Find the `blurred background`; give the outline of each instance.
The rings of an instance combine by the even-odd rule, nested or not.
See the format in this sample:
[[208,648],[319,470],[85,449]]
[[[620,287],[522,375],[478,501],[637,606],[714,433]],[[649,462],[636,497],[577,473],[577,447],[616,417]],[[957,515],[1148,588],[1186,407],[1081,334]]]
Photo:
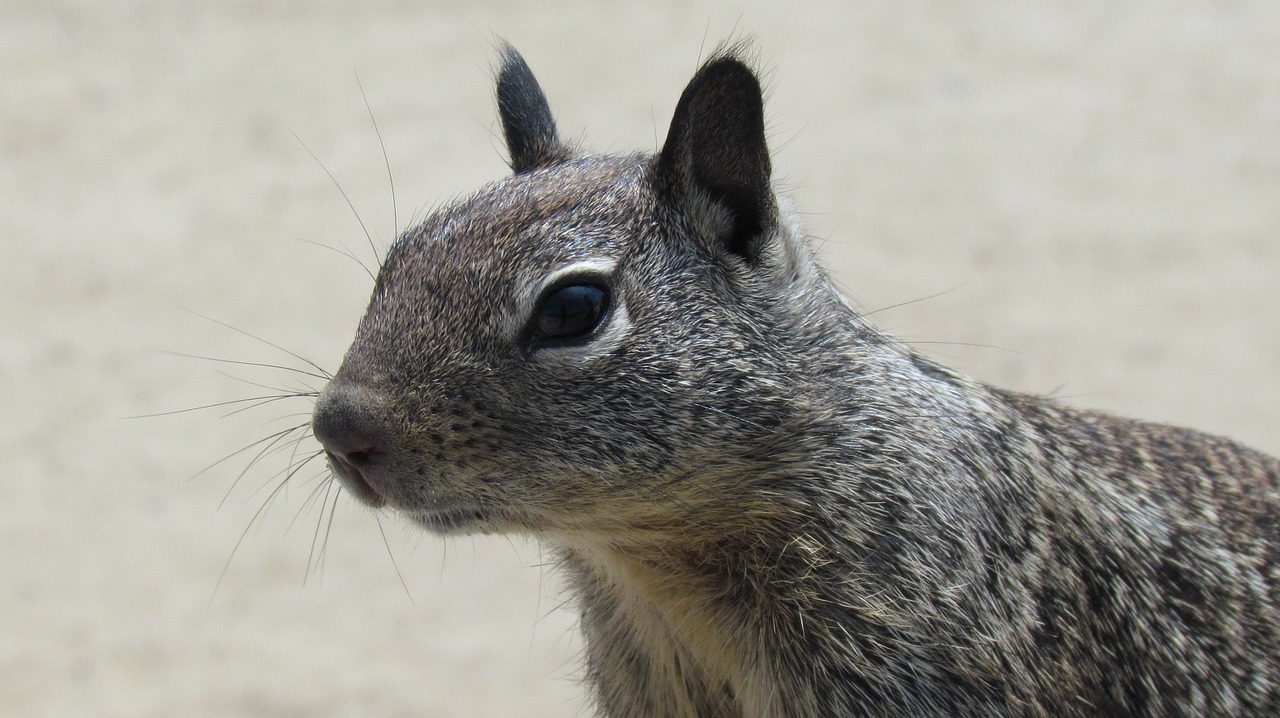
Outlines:
[[[794,197],[827,267],[877,322],[947,364],[1001,386],[1061,396],[1067,402],[1231,435],[1267,452],[1280,453],[1280,10],[1276,2],[673,2],[115,2],[6,0],[0,7],[0,653],[0,716],[573,716],[589,712],[579,677],[580,644],[556,574],[533,544],[514,538],[431,538],[323,490],[308,470],[276,492],[289,452],[266,457],[237,480],[253,451],[218,459],[306,418],[310,402],[296,399],[234,414],[237,405],[150,418],[125,418],[224,402],[319,382],[282,370],[217,363],[176,354],[307,367],[268,341],[331,370],[337,367],[372,286],[365,270],[330,247],[376,262],[350,200],[378,250],[433,207],[506,174],[490,90],[496,36],[520,48],[544,85],[564,134],[606,152],[659,147],[675,100],[701,58],[726,37],[753,37],[767,78],[770,137],[778,183]],[[394,203],[382,149],[395,176]]]

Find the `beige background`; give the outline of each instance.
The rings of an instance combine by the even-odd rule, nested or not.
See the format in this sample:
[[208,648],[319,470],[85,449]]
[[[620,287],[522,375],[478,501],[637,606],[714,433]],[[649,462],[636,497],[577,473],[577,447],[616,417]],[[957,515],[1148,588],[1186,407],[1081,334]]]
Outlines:
[[[771,138],[780,183],[795,196],[827,264],[864,307],[881,310],[876,321],[951,365],[1001,385],[1065,396],[1070,402],[1230,434],[1269,452],[1280,450],[1280,4],[1275,2],[789,3],[350,3],[3,1],[0,13],[0,714],[7,716],[559,716],[584,714],[573,620],[535,545],[505,538],[436,540],[381,518],[341,497],[334,517],[309,499],[316,479],[304,472],[257,517],[289,456],[271,456],[236,482],[245,454],[190,478],[225,454],[306,416],[308,401],[291,401],[232,416],[220,409],[143,420],[122,418],[251,396],[262,390],[231,377],[295,388],[287,372],[229,367],[161,352],[298,365],[291,357],[190,313],[208,315],[336,368],[371,284],[359,266],[310,242],[372,254],[349,208],[294,133],[338,179],[381,248],[414,217],[505,173],[489,94],[493,35],[518,44],[543,82],[564,131],[601,150],[653,149],[701,53],[731,34],[755,34],[768,81]],[[396,180],[395,217],[381,152],[354,76],[358,74],[380,127]],[[316,534],[327,549],[323,562],[308,557]]]

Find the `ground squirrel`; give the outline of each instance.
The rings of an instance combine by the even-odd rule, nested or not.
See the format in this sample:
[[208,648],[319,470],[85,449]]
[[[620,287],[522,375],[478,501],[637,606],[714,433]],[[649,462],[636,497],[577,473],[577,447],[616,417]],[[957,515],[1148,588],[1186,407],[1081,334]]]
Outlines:
[[793,214],[772,189],[759,82],[738,48],[721,50],[698,70],[678,102],[664,145],[656,155],[592,156],[560,140],[544,94],[520,55],[506,46],[497,79],[498,105],[513,175],[439,211],[401,236],[389,251],[351,349],[314,408],[313,427],[341,484],[367,505],[393,509],[434,533],[511,532],[535,537],[557,553],[580,612],[587,672],[599,713],[609,716],[1280,716],[1280,462],[1222,438],[1084,411],[983,385],[944,368],[870,326],[817,267]]

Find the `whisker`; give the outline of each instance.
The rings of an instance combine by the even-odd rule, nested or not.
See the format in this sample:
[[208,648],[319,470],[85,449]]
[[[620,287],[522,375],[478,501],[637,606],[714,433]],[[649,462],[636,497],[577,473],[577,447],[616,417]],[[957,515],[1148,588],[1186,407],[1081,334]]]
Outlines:
[[334,481],[331,473],[326,469],[317,472],[310,477],[306,483],[316,482],[291,519],[286,529],[286,533],[290,532],[302,516],[315,507],[319,502],[322,495],[326,504],[328,495]]
[[[213,362],[243,366],[275,369],[300,374],[327,381],[332,377],[326,373],[315,373],[285,365],[269,363],[238,360],[166,350],[150,350],[156,353],[167,355]],[[273,344],[272,347],[280,349]]]
[[[264,457],[281,450],[290,443],[296,445],[307,437],[303,434],[290,442],[283,442],[284,435],[280,435],[254,457],[253,461],[243,469],[224,497],[219,507],[229,498],[230,494],[253,466]],[[282,484],[288,481],[307,463],[324,452],[317,451],[296,464],[291,464],[270,476],[259,489],[255,490],[254,495],[270,484],[275,478],[283,476]],[[288,430],[289,433],[304,428],[300,426]]]
[[317,241],[306,239],[300,239],[298,240],[336,253],[355,262],[371,279],[376,282],[376,278],[372,271],[350,250],[343,244],[341,249]]
[[320,392],[309,384],[302,383],[292,386],[268,384],[252,380],[217,369],[214,373],[245,385],[283,394],[299,397],[318,397]]
[[236,456],[248,451],[261,444],[278,440],[278,437],[301,428],[300,426],[295,426],[267,436],[252,442],[247,445],[228,454],[208,465],[188,478],[188,481],[194,480],[212,469]]
[[253,515],[233,547],[215,585],[210,601],[211,605],[217,594],[218,590],[228,571],[232,562],[248,533],[266,512],[272,501],[284,487],[287,483],[289,477],[279,483]]
[[394,570],[411,604],[415,603],[411,593],[395,559],[387,538],[385,532],[380,516],[375,514],[375,519],[381,536]]
[[[389,183],[393,210],[393,238],[399,235],[398,213],[393,175],[385,144],[381,135],[379,127],[358,74],[354,74],[367,111],[374,128],[382,153]],[[371,246],[381,267],[382,261],[376,249]]]
[[324,570],[330,538],[338,504],[343,494],[340,485],[338,490],[334,492],[334,498],[329,510],[329,519],[326,525],[324,537],[321,548],[320,559],[320,578],[323,583]]
[[933,345],[946,346],[958,346],[996,350],[1010,354],[1021,355],[1022,352],[997,345],[970,342],[950,341],[912,340],[914,339],[907,338],[894,340],[886,342],[887,343],[910,347],[911,346]]
[[306,364],[319,372],[326,381],[332,379],[332,375],[317,364],[306,358],[281,346],[224,322],[200,313],[190,309],[184,309],[189,313],[264,344],[284,353]]
[[[296,140],[301,144],[304,149],[321,168],[331,180],[334,186],[341,195],[355,217],[371,247],[374,247],[372,236],[349,196],[336,179],[332,173],[325,165],[296,133],[292,133]],[[375,248],[375,257],[377,253]]]
[[[320,507],[306,563],[306,569],[304,573],[303,585],[305,586],[313,570],[313,565],[318,565],[317,548],[320,538],[320,531],[324,523],[325,508],[327,507],[335,485],[332,481],[323,483],[323,493],[316,492],[322,497]],[[321,575],[320,580],[323,580]]]
[[945,295],[955,291],[965,285],[961,284],[932,294],[917,298],[900,302],[865,312],[859,315],[864,318],[880,313],[921,302],[928,301]]
[[[337,503],[341,493],[340,486],[337,492],[332,490],[336,482],[328,482],[324,497],[324,502],[321,506],[316,528],[311,547],[311,553],[308,558],[308,575],[314,569],[319,580],[323,586],[324,572],[324,561],[327,554],[328,542],[336,512]],[[329,511],[329,518],[325,522],[324,517],[326,507]],[[315,566],[312,566],[311,555],[315,555]],[[321,526],[324,526],[323,539],[320,535]],[[332,493],[333,500],[331,505],[329,501],[329,497]],[[316,551],[317,540],[319,544],[319,552]],[[306,585],[306,579],[304,575],[304,585]]]
[[122,417],[124,419],[156,418],[212,409],[258,401],[248,407],[243,407],[223,416],[224,418],[243,410],[275,401],[306,396],[308,394],[287,394],[285,395],[257,396],[217,402],[186,408],[146,414],[133,415]]
[[260,397],[256,397],[257,401],[248,405],[237,408],[223,415],[222,418],[226,418],[232,416],[263,406],[282,401],[310,396],[309,394],[283,394]]
[[229,378],[245,385],[277,393],[271,396],[286,398],[314,399],[319,397],[320,391],[308,385],[286,386],[281,386],[261,383],[219,371],[219,375]]

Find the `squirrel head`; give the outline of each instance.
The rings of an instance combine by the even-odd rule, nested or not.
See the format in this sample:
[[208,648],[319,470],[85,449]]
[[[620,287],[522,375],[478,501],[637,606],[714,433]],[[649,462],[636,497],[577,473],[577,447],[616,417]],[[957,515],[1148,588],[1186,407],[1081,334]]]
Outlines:
[[803,353],[822,355],[826,332],[814,326],[828,292],[797,231],[781,213],[771,188],[760,82],[735,50],[720,52],[698,70],[678,101],[665,143],[656,155],[603,156],[580,153],[561,140],[544,94],[521,55],[505,46],[497,79],[498,107],[513,174],[432,215],[396,240],[381,268],[370,303],[341,367],[316,404],[312,425],[336,475],[355,496],[373,506],[389,505],[435,531],[607,532],[690,520],[700,505],[751,489],[736,482],[750,464],[779,461],[790,450],[778,428],[796,420],[795,365]]

